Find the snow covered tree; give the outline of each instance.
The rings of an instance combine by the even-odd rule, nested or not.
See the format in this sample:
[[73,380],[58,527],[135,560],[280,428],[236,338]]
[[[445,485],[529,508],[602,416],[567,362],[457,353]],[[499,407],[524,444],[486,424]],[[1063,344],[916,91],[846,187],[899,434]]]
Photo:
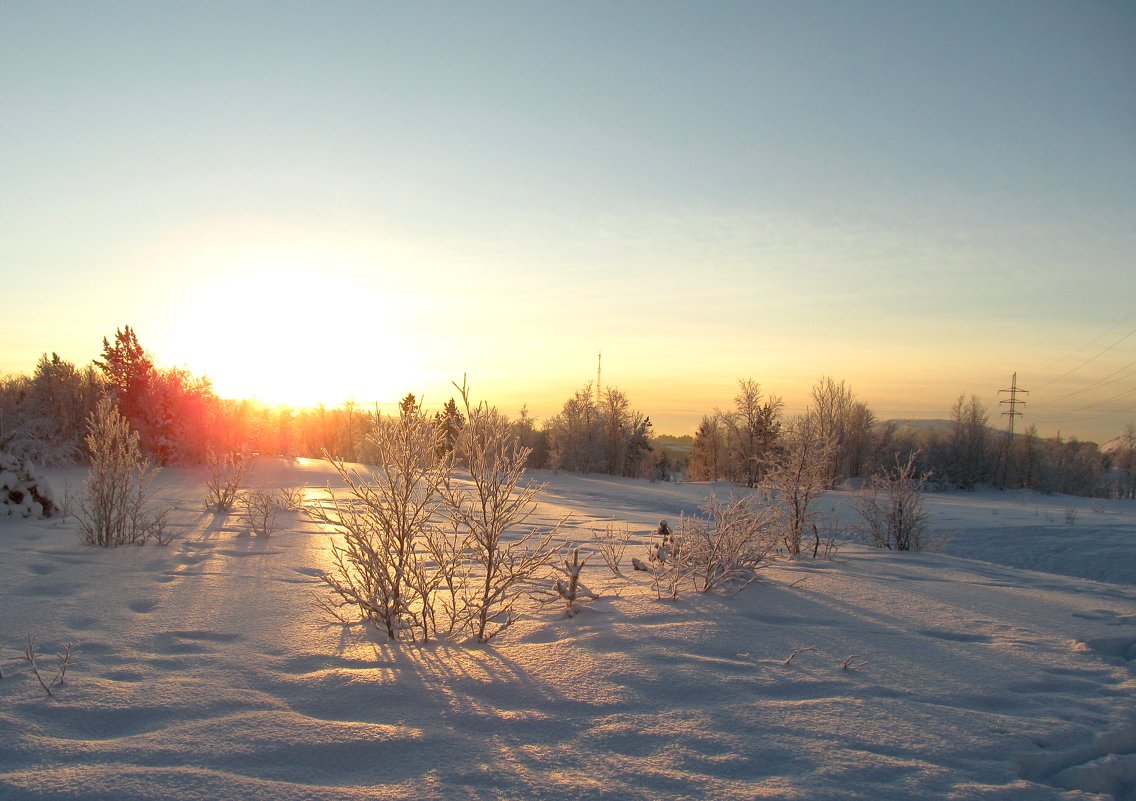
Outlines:
[[951,410],[951,426],[949,438],[950,456],[949,476],[951,481],[961,488],[972,489],[989,478],[987,413],[984,406],[974,394],[968,399],[961,394]]
[[105,385],[98,373],[91,367],[80,370],[54,353],[41,356],[31,377],[16,376],[0,381],[0,450],[44,466],[72,464],[85,458],[86,419],[94,410],[100,397],[105,393]]
[[789,554],[794,557],[800,555],[804,534],[813,524],[815,517],[814,502],[828,487],[834,448],[833,443],[821,436],[818,423],[810,414],[792,420],[785,430],[780,454],[770,461],[768,470],[761,483],[762,488],[778,502],[781,515],[782,540]]
[[688,478],[693,481],[713,481],[723,477],[727,458],[727,441],[725,428],[722,421],[722,416],[718,411],[711,415],[704,415],[695,433],[688,465]]
[[772,395],[766,398],[757,382],[751,379],[739,380],[739,391],[734,400],[734,412],[726,417],[729,431],[729,457],[733,474],[736,480],[748,487],[755,487],[760,479],[766,460],[777,439],[781,426],[780,417],[784,404],[779,397]]
[[452,453],[465,421],[457,407],[455,399],[451,397],[444,405],[442,410],[435,415],[435,421],[441,430],[441,438],[440,447],[443,453]]
[[154,538],[161,542],[164,534],[166,511],[154,512],[148,508],[152,481],[160,470],[143,457],[137,432],[132,430],[126,418],[121,415],[111,399],[103,398],[88,421],[89,432],[86,441],[92,458],[84,493],[79,497],[77,519],[84,542],[105,547],[144,542]]
[[560,412],[548,420],[545,428],[548,438],[550,464],[551,468],[583,473],[601,470],[602,458],[600,447],[602,436],[600,415],[595,405],[592,389],[589,383],[565,403]]

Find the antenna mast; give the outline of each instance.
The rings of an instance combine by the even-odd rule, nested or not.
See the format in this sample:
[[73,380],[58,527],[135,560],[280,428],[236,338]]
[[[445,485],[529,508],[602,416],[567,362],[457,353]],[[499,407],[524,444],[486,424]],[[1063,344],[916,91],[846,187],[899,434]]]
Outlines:
[[602,372],[602,351],[600,351],[598,355],[597,364],[596,396],[598,402],[600,397]]

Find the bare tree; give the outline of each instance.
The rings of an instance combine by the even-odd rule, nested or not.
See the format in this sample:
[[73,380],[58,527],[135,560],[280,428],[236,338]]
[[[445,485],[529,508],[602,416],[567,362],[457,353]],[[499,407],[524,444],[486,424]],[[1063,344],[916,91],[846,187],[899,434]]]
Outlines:
[[565,403],[560,413],[548,419],[545,429],[548,435],[549,455],[552,468],[578,472],[591,472],[599,469],[602,461],[600,442],[602,437],[600,416],[595,404],[592,388],[589,383]]
[[781,426],[780,416],[784,405],[782,400],[777,396],[764,397],[759,384],[751,379],[739,380],[739,391],[734,400],[734,411],[728,418],[730,429],[730,454],[737,480],[752,488],[756,486],[764,469],[766,460],[777,439]]
[[[865,403],[857,400],[853,391],[842,380],[838,383],[829,377],[822,377],[812,389],[813,403],[810,412],[814,417],[820,435],[832,445],[829,473],[829,487],[833,486],[842,479],[860,476],[872,468],[879,445],[874,414]],[[879,434],[885,438],[892,432],[884,431]]]
[[821,434],[817,419],[810,414],[794,419],[787,427],[782,438],[782,452],[772,462],[762,482],[762,488],[779,502],[783,520],[782,539],[789,554],[795,557],[801,553],[803,536],[816,519],[812,503],[827,489],[835,444]]
[[717,411],[712,415],[704,415],[694,436],[688,467],[688,477],[694,481],[713,481],[723,477],[726,464],[726,433],[722,414]]
[[630,401],[626,394],[617,388],[611,387],[600,393],[599,412],[602,427],[604,454],[606,472],[611,475],[624,475],[628,442],[632,417]]
[[951,410],[950,450],[951,456],[951,478],[960,488],[971,489],[988,478],[988,439],[987,416],[985,407],[974,394],[968,399],[961,394]]

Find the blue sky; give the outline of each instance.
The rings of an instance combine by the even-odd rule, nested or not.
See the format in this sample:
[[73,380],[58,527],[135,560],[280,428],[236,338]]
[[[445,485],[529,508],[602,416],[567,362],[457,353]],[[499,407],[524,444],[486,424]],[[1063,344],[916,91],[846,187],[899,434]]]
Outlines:
[[999,394],[1014,371],[1031,394],[1022,423],[1099,439],[1118,434],[1136,411],[1136,279],[1136,8],[1129,3],[325,3],[0,3],[0,271],[10,288],[0,371],[27,372],[44,350],[84,363],[117,326],[130,323],[161,360],[210,375],[222,392],[298,402],[391,401],[411,390],[441,403],[464,372],[478,391],[511,412],[524,403],[542,417],[595,375],[596,353],[604,351],[604,383],[621,386],[662,431],[685,433],[704,412],[729,405],[738,378],[754,378],[799,411],[822,374],[844,380],[882,416],[944,417],[958,394],[977,394],[997,418]]

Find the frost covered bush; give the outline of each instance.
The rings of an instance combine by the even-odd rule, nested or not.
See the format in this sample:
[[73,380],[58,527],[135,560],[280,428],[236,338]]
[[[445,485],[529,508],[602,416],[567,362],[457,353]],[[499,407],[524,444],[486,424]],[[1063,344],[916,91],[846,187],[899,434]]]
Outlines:
[[680,516],[677,532],[673,532],[666,521],[661,521],[658,531],[660,541],[649,546],[647,564],[633,559],[635,569],[650,572],[657,595],[676,600],[683,586],[689,583],[696,591],[704,593],[716,588],[729,588],[739,592],[756,578],[756,571],[773,559],[778,541],[776,510],[757,504],[753,496],[735,497],[724,503],[711,494],[704,508],[704,518]]
[[206,455],[206,464],[208,475],[206,484],[207,492],[204,504],[207,510],[222,513],[231,511],[237,501],[239,488],[247,469],[249,461],[248,454],[241,451],[235,451],[219,454],[209,449]]
[[0,453],[0,517],[18,516],[23,517],[51,517],[56,508],[52,490],[45,477],[37,473],[31,461],[26,459],[21,459],[6,453]]
[[324,607],[342,622],[367,621],[385,632],[391,640],[423,640],[465,633],[484,643],[514,623],[518,600],[539,590],[538,581],[546,577],[558,548],[552,545],[554,531],[511,535],[535,513],[535,497],[542,487],[522,482],[528,449],[521,446],[506,418],[484,404],[473,409],[463,385],[466,422],[450,449],[443,447],[445,430],[438,420],[427,418],[416,403],[404,403],[397,418],[376,416],[366,437],[376,465],[365,476],[336,460],[331,461],[347,485],[347,499],[332,499],[309,510],[312,518],[341,532],[343,541],[332,544],[333,569],[322,577],[336,598]]
[[869,542],[874,546],[899,551],[920,551],[932,546],[928,517],[923,507],[923,489],[929,475],[918,471],[915,465],[917,452],[912,452],[904,464],[897,456],[895,468],[890,471],[882,471],[873,478],[869,489],[861,493],[857,503],[857,510],[864,523]]
[[[682,586],[689,577],[689,565],[688,552],[682,545],[681,539],[673,533],[666,520],[660,522],[657,533],[661,540],[648,546],[648,563],[646,564],[637,559],[632,560],[636,570],[650,572],[657,597],[664,598],[677,599]],[[679,525],[680,533],[686,529],[685,517],[680,517]]]
[[160,470],[142,457],[138,433],[133,431],[109,398],[103,398],[89,419],[86,442],[91,455],[91,464],[84,491],[77,501],[77,517],[82,539],[87,543],[107,547],[125,544],[142,544],[151,539],[164,542],[167,510],[153,512],[148,507],[151,492],[150,484]]
[[706,516],[702,518],[683,518],[679,536],[688,561],[691,578],[697,591],[706,592],[717,587],[743,588],[754,580],[757,570],[770,561],[777,545],[776,514],[774,510],[753,502],[752,496],[734,497],[723,503],[711,494],[704,509]]
[[[440,511],[442,499],[440,487],[451,466],[448,455],[439,456],[440,430],[416,408],[406,408],[397,418],[376,416],[366,437],[376,466],[365,476],[334,459],[329,459],[347,485],[349,498],[342,501],[332,497],[328,503],[311,508],[313,520],[336,528],[344,537],[332,546],[333,569],[321,577],[337,598],[325,607],[343,622],[361,619],[384,631],[393,642],[402,639],[431,639],[438,627],[434,606],[433,588],[442,581],[435,575],[448,566],[436,564],[431,571],[421,550],[438,541],[435,518]],[[452,614],[462,614],[462,605],[453,604]],[[445,546],[438,544],[438,553],[445,553]]]
[[471,404],[468,387],[463,384],[459,389],[465,409],[466,423],[454,446],[455,457],[469,473],[469,484],[460,483],[447,471],[443,488],[446,511],[456,532],[461,532],[467,541],[473,571],[465,600],[469,613],[469,627],[478,641],[484,643],[506,630],[517,619],[516,604],[547,574],[560,546],[552,541],[561,524],[544,533],[532,528],[514,539],[507,534],[526,525],[536,511],[536,499],[544,486],[524,481],[524,472],[530,450],[522,445],[506,417],[483,402],[475,407]]
[[621,564],[632,533],[626,525],[617,526],[614,520],[609,520],[603,529],[592,529],[593,543],[594,550],[598,553],[615,576],[622,576]]
[[271,493],[263,489],[256,489],[237,493],[235,503],[242,519],[248,527],[249,531],[257,536],[268,537],[277,530],[277,516],[284,508],[284,502],[280,495]]

